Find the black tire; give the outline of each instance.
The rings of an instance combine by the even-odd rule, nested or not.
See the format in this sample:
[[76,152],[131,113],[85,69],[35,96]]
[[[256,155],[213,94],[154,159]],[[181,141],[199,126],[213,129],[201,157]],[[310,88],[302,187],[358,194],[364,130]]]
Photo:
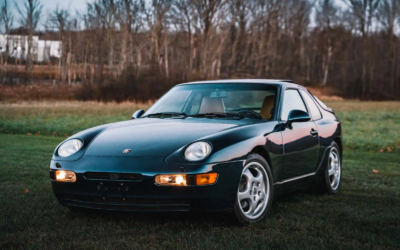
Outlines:
[[[234,207],[234,213],[237,219],[241,224],[246,225],[253,223],[259,222],[263,220],[269,212],[271,208],[273,200],[274,188],[272,174],[271,170],[267,162],[264,158],[257,154],[250,154],[247,159],[245,166],[249,166],[251,162],[252,163],[256,163],[260,164],[265,171],[266,175],[265,177],[268,178],[268,186],[269,194],[267,200],[266,198],[267,203],[264,211],[255,218],[251,219],[246,216],[244,212],[239,203],[239,199],[237,194],[236,201]],[[241,187],[239,182],[238,193]],[[242,181],[242,175],[241,178]]]
[[[328,158],[328,162],[326,166],[324,179],[320,185],[320,186],[319,190],[323,192],[323,193],[332,194],[336,194],[340,191],[340,187],[342,182],[342,155],[339,147],[337,143],[336,142],[332,142],[330,152],[329,150]],[[338,184],[336,185],[332,185],[332,180],[333,176],[329,174],[332,159],[331,156],[332,152],[338,156],[340,158],[338,159],[339,167],[338,165],[339,173]]]

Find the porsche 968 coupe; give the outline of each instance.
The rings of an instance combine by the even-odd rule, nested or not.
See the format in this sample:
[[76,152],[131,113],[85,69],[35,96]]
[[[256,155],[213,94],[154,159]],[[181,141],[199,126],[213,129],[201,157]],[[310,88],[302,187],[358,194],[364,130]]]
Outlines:
[[175,86],[146,111],[140,110],[135,112],[131,120],[98,126],[75,134],[56,147],[51,161],[50,177],[54,194],[60,203],[72,210],[87,209],[152,212],[215,211],[232,210],[239,222],[245,224],[261,221],[270,210],[274,196],[300,189],[314,187],[328,194],[336,194],[340,190],[342,166],[342,134],[341,125],[333,111],[305,88],[285,80],[219,80],[186,83]]

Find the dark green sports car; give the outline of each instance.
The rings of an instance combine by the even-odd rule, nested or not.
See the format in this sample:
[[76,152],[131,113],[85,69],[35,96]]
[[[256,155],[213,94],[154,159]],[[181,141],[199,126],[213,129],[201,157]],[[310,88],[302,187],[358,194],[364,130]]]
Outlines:
[[98,126],[73,135],[56,148],[50,165],[50,176],[54,193],[60,203],[72,209],[93,209],[127,211],[185,211],[206,210],[210,211],[233,210],[241,223],[262,221],[270,209],[274,196],[301,188],[316,186],[330,194],[338,193],[341,184],[342,140],[341,125],[331,109],[326,106],[303,87],[284,80],[220,80],[216,81],[194,82],[177,85],[156,102],[147,112],[140,110],[134,113],[132,120]]

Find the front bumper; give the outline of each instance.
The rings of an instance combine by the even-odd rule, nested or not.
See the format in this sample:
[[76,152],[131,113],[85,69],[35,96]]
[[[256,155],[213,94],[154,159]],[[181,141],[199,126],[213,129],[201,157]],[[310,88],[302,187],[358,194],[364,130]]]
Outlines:
[[[163,158],[94,157],[85,157],[73,162],[51,161],[50,174],[54,194],[62,205],[73,207],[80,207],[93,209],[127,211],[184,211],[201,210],[214,211],[232,209],[234,205],[241,172],[244,165],[244,161],[236,161],[204,165],[194,165],[169,164],[165,162]],[[158,186],[155,182],[155,176],[159,174],[173,174],[183,173],[188,174],[194,174],[214,172],[218,173],[218,179],[215,184],[204,186]],[[55,170],[67,170],[74,171],[77,177],[76,182],[68,183],[54,181],[54,174]],[[113,179],[105,178],[100,174],[94,178],[88,178],[88,173],[114,173]],[[133,179],[125,178],[127,174],[135,174]]]

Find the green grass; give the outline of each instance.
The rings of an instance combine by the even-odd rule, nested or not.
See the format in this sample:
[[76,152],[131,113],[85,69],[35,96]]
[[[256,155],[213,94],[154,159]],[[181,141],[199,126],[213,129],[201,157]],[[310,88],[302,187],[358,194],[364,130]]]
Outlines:
[[[400,249],[400,176],[399,155],[391,153],[371,153],[356,151],[346,151],[344,156],[342,189],[340,194],[334,196],[313,194],[309,192],[292,194],[281,198],[274,202],[272,211],[264,222],[248,227],[241,227],[232,222],[232,217],[227,214],[212,213],[196,214],[170,214],[72,213],[66,208],[59,205],[52,193],[48,174],[49,164],[53,149],[63,138],[57,137],[14,135],[0,135],[0,249],[36,249],[40,248],[53,249],[156,249],[164,248],[173,249],[339,249]],[[378,174],[372,173],[373,168],[379,170]]]
[[333,108],[342,124],[343,132],[344,146],[349,149],[380,151],[382,149],[385,151],[395,151],[400,152],[400,102],[368,102],[347,101],[343,102],[338,102],[326,103]]
[[[119,104],[104,104],[93,102],[26,102],[13,104],[0,103],[0,133],[13,134],[22,134],[64,136],[70,136],[78,132],[88,128],[107,123],[126,120],[130,119],[133,112],[139,109],[147,109],[150,105],[142,104],[127,103]],[[400,118],[400,102],[371,102],[343,101],[326,103],[333,108],[336,112],[343,125],[344,142],[345,148],[352,149],[371,151],[378,151],[382,149],[387,150],[400,152],[400,134],[399,130]]]
[[150,105],[129,103],[117,104],[111,103],[105,104],[94,102],[27,102],[23,103],[10,104],[6,103],[0,104],[0,133],[15,134],[49,135],[60,136],[69,136],[88,128],[103,124],[131,119],[133,112],[139,109],[147,109]]
[[[59,205],[52,193],[48,170],[53,149],[67,136],[94,125],[129,119],[136,109],[148,106],[129,103],[121,104],[109,104],[70,102],[43,102],[0,104],[0,249],[161,249],[314,249],[400,249],[400,110],[400,102],[346,102],[327,103],[335,110],[343,125],[345,151],[344,155],[342,191],[336,196],[318,195],[311,192],[301,192],[282,197],[275,201],[271,212],[264,222],[246,227],[241,227],[232,222],[232,215],[219,213],[189,214],[72,213],[68,209]],[[374,174],[372,169],[380,171]]]

